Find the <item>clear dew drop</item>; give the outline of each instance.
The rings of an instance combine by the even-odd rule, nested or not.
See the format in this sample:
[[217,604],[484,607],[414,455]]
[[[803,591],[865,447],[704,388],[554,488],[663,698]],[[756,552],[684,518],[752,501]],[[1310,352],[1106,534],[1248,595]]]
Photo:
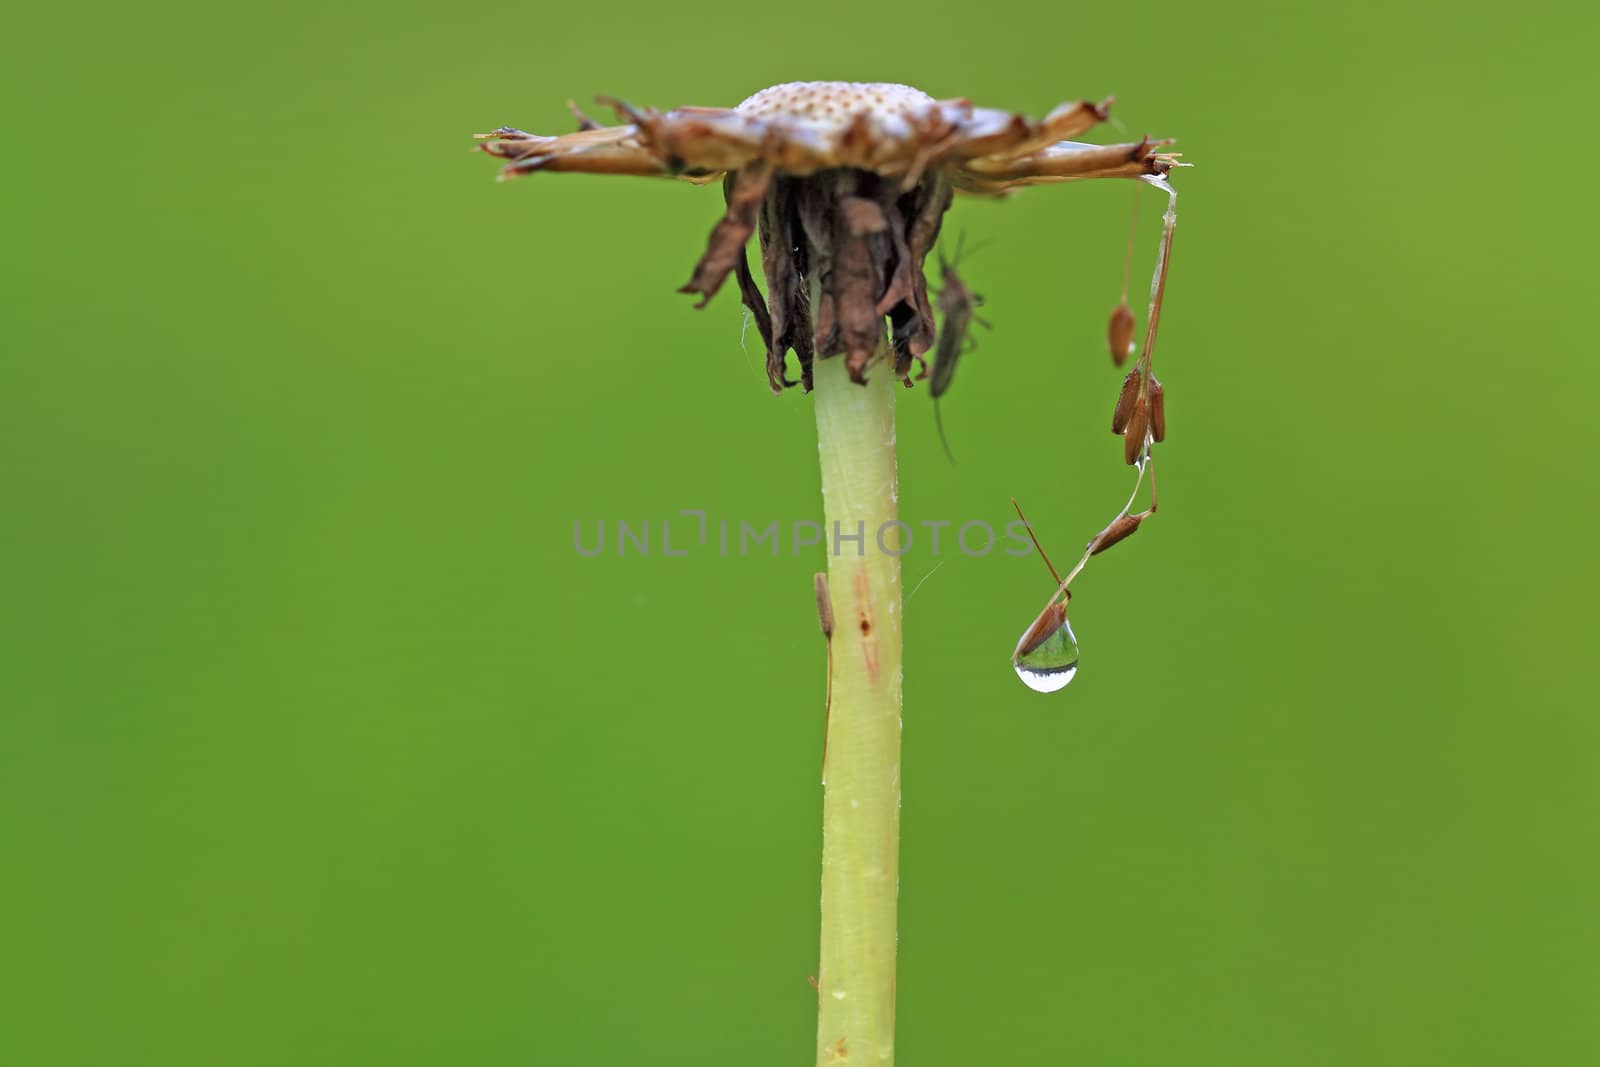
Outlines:
[[1036,692],[1055,692],[1067,686],[1075,676],[1079,661],[1079,645],[1068,621],[1063,617],[1060,625],[1028,652],[1015,656],[1014,669],[1023,683]]

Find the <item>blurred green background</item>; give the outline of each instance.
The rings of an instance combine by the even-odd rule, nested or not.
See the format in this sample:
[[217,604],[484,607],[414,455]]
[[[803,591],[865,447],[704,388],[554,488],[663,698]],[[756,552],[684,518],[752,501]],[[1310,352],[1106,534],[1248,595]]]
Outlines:
[[[552,176],[499,186],[466,137],[504,122],[547,133],[571,128],[563,101],[609,91],[641,103],[731,105],[762,85],[810,77],[894,80],[1038,115],[1062,99],[1117,93],[1122,134],[1176,134],[1188,159],[1161,357],[1170,410],[1159,521],[1089,571],[1073,604],[1084,667],[1055,698],[1024,690],[1006,656],[1049,588],[1037,560],[949,554],[908,605],[899,1052],[902,1064],[1559,1064],[1600,1063],[1594,688],[1587,678],[1596,478],[1587,439],[1593,222],[1578,106],[1595,100],[1593,13],[1538,3],[1445,19],[1428,5],[787,5],[783,8],[520,4],[44,5],[25,0],[0,47],[7,143],[0,277],[0,1062],[9,1066],[809,1063],[814,1015],[823,666],[808,582],[823,556],[577,557],[572,521],[820,518],[810,398],[769,395],[732,286],[701,314],[677,294],[721,208],[718,192],[670,182]],[[961,466],[942,458],[925,390],[901,395],[902,515],[1004,523],[1015,493],[1059,559],[1104,523],[1129,481],[1105,426],[1117,383],[1100,338],[1119,285],[1129,185],[1037,188],[1005,203],[959,201],[946,231],[992,242],[966,263],[991,319],[943,411]],[[1134,291],[1149,277],[1160,197],[1146,195]],[[905,558],[908,587],[940,562],[921,549]]]

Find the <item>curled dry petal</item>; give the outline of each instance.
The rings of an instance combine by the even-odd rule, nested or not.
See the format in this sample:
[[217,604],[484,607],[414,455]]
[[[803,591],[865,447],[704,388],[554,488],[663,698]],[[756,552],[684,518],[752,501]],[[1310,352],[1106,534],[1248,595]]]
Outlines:
[[726,214],[713,229],[705,252],[697,264],[692,277],[679,291],[702,295],[697,307],[704,307],[718,290],[737,261],[743,260],[747,243],[755,229],[758,211],[772,180],[773,172],[769,164],[756,162],[730,176],[727,193],[728,206]]

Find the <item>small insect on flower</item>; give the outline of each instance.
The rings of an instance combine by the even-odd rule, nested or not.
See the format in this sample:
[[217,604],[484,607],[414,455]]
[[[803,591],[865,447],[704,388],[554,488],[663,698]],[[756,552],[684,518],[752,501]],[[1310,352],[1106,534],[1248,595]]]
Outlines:
[[[702,185],[721,180],[727,207],[684,289],[707,302],[733,273],[765,344],[768,382],[775,393],[796,383],[809,390],[814,360],[842,356],[852,379],[864,383],[868,365],[881,357],[908,384],[914,363],[935,345],[936,326],[923,269],[954,193],[998,197],[1030,185],[1110,178],[1160,181],[1178,162],[1159,140],[1097,146],[1072,140],[1106,119],[1111,100],[1063,103],[1038,120],[956,99],[939,100],[910,86],[889,83],[807,82],[779,85],[757,92],[734,108],[681,107],[664,113],[602,97],[619,115],[622,124],[603,127],[577,110],[578,132],[543,137],[506,126],[479,137],[483,151],[505,160],[501,177],[514,178],[545,171],[673,177]],[[745,260],[745,244],[759,232],[764,294]],[[798,382],[788,376],[787,358],[792,351],[799,366]]]
[[976,314],[976,309],[983,305],[982,297],[972,292],[957,273],[955,263],[960,261],[962,247],[959,243],[954,262],[947,262],[940,253],[941,288],[937,297],[941,318],[931,374],[930,393],[934,403],[935,421],[942,446],[951,463],[956,462],[943,428],[939,400],[950,387],[959,358],[977,344],[969,332],[972,321],[990,329],[989,323]]
[[989,324],[975,313],[984,303],[982,296],[971,291],[957,272],[956,265],[962,256],[959,245],[955,260],[947,261],[940,255],[941,288],[938,294],[938,303],[942,321],[931,374],[930,393],[933,398],[941,397],[951,386],[959,357],[974,348],[975,342],[968,332],[973,321],[989,329]]

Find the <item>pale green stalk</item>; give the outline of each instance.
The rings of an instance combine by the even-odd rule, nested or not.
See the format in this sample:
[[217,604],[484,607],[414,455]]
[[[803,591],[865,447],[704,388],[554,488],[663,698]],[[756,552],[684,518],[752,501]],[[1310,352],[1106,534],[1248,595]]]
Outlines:
[[896,378],[882,361],[874,364],[866,387],[850,382],[842,356],[815,362],[814,385],[833,620],[830,728],[826,747],[817,1064],[821,1067],[846,1063],[853,1067],[893,1064],[899,821],[902,650],[899,558],[879,546],[878,531],[891,552],[900,550],[896,529],[884,525],[897,518],[894,405]]

